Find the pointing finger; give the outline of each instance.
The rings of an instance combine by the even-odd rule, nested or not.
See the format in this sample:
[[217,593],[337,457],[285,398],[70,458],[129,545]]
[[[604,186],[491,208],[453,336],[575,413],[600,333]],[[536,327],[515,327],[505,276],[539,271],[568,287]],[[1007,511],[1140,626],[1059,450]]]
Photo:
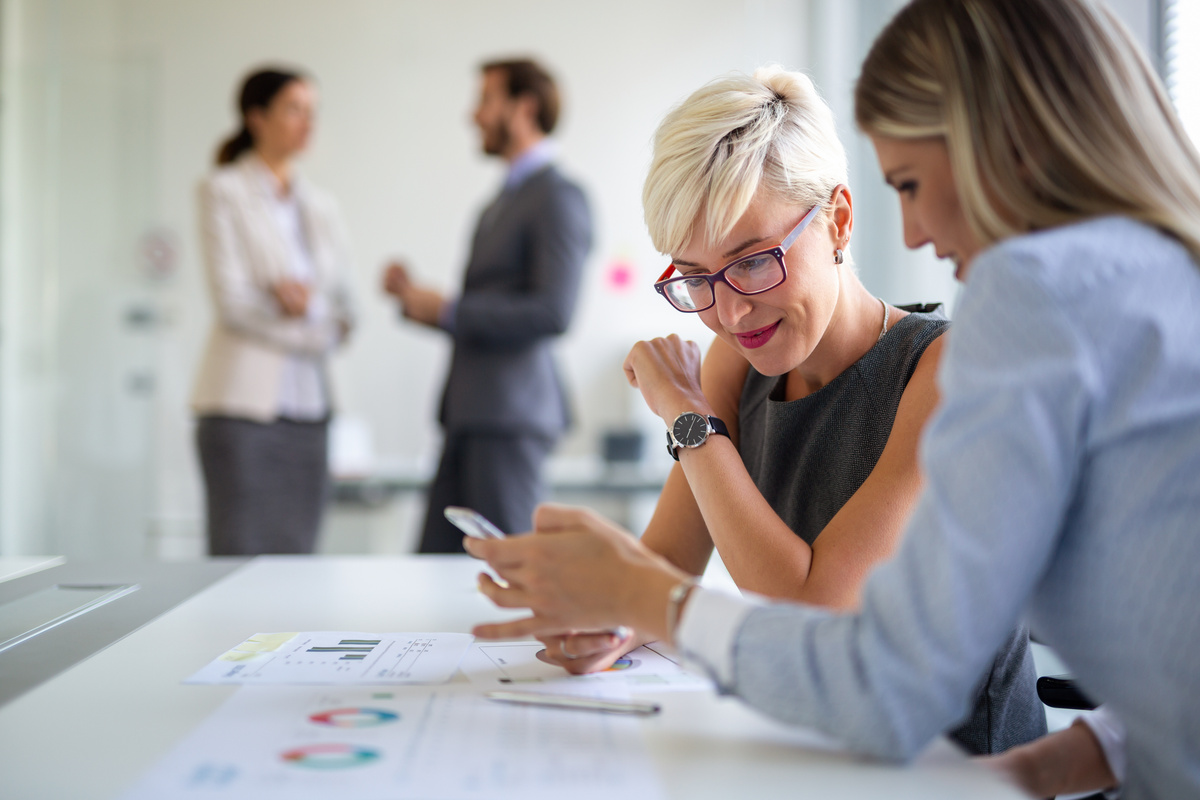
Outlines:
[[513,639],[536,635],[541,631],[543,624],[536,617],[529,617],[509,622],[481,624],[474,627],[471,631],[476,637],[486,639]]

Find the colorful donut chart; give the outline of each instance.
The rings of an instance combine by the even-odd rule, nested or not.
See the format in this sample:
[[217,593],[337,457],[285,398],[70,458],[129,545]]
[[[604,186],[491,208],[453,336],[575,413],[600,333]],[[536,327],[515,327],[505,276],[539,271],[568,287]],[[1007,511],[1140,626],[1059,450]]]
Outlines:
[[318,770],[333,770],[363,766],[375,762],[381,757],[379,752],[365,747],[340,743],[319,743],[302,746],[283,752],[280,757],[286,762],[299,767]]
[[372,727],[392,723],[398,721],[399,717],[395,712],[374,708],[348,707],[319,712],[309,716],[310,721],[317,724],[341,728],[355,728]]

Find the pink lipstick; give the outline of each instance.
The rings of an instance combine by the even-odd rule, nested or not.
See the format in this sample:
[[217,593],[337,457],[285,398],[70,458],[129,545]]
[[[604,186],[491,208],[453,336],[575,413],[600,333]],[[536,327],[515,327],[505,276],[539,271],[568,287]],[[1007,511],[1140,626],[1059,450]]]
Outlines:
[[742,346],[748,349],[755,349],[764,345],[770,340],[778,328],[780,323],[777,321],[776,323],[756,330],[743,333],[734,333],[738,341]]

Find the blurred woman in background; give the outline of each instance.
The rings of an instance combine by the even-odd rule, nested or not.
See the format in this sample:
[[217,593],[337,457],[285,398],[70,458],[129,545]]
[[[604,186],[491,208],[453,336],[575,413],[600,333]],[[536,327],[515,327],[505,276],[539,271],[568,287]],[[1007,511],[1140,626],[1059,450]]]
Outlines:
[[245,79],[238,98],[242,128],[218,149],[216,170],[201,183],[200,198],[202,252],[216,315],[191,402],[198,417],[197,442],[206,485],[208,546],[211,555],[313,552],[328,491],[327,436],[332,404],[326,357],[345,341],[355,322],[347,283],[350,261],[344,228],[334,203],[295,172],[293,161],[307,147],[313,127],[315,90],[309,79],[295,72],[268,69],[256,72]]

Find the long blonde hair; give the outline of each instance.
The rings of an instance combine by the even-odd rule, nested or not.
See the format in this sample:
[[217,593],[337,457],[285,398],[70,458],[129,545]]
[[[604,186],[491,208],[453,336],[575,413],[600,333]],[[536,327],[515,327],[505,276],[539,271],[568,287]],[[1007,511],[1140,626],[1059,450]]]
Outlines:
[[[775,199],[804,206],[827,205],[836,186],[847,182],[847,159],[830,110],[806,75],[766,66],[749,75],[731,74],[708,83],[668,113],[655,133],[653,158],[643,190],[644,217],[655,248],[666,254],[677,253],[689,243],[694,233],[700,233],[709,247],[727,237],[759,191]],[[704,231],[693,231],[703,215]]]
[[1157,76],[1123,24],[1108,10],[1087,0],[914,0],[891,21],[869,51],[855,90],[856,122],[865,133],[901,139],[944,137],[965,216],[977,236],[986,244],[1026,231],[1050,228],[1102,215],[1124,215],[1156,227],[1181,241],[1200,263],[1200,157],[1183,128]]

